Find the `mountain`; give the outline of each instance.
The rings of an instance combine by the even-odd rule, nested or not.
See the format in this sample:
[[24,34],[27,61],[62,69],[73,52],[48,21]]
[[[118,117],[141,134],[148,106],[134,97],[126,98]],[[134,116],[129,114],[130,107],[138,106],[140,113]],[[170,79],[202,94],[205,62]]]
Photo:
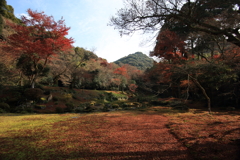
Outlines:
[[6,23],[7,20],[11,22],[12,23],[21,24],[21,20],[16,17],[15,17],[14,13],[14,9],[11,5],[7,5],[7,4],[6,0],[0,0],[0,40],[5,40],[8,35],[13,33],[13,31],[11,29]]
[[151,68],[153,65],[153,59],[148,57],[148,56],[144,54],[141,52],[136,52],[132,54],[129,54],[129,55],[119,59],[113,63],[119,64],[117,65],[124,64],[128,64],[136,67],[140,70],[146,70],[147,68]]

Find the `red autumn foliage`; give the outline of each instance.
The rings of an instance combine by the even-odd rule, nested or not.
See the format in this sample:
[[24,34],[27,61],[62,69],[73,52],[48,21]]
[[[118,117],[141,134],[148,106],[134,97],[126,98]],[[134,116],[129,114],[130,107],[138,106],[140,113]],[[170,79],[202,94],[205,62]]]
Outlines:
[[110,64],[105,60],[102,60],[102,63],[101,61],[100,66],[106,67]]
[[121,80],[118,78],[114,78],[113,80],[112,78],[112,83],[118,86],[121,84]]
[[138,86],[135,84],[129,84],[128,87],[131,92],[135,92]]
[[4,45],[4,50],[9,51],[17,56],[25,54],[31,58],[35,63],[43,59],[47,60],[53,55],[57,55],[58,52],[67,50],[71,48],[71,44],[73,43],[73,39],[64,37],[67,35],[70,28],[66,27],[63,19],[56,22],[52,16],[48,16],[41,12],[33,11],[29,9],[28,12],[30,19],[22,15],[21,19],[24,25],[19,25],[11,23],[8,23],[15,32],[15,33],[9,36],[5,46]]
[[172,64],[160,63],[155,63],[153,68],[145,74],[145,80],[150,81],[155,81],[157,83],[169,83],[171,80],[172,71],[171,73]]
[[[3,159],[62,159],[63,157],[66,159],[122,159],[138,159],[151,160],[155,159],[172,160],[178,160],[182,159],[186,160],[201,159],[211,160],[214,159],[238,159],[239,149],[239,112],[216,112],[212,116],[201,110],[195,110],[191,113],[186,113],[166,114],[170,107],[153,107],[145,113],[134,112],[115,112],[91,114],[60,114],[58,118],[65,118],[60,121],[54,122],[48,121],[49,117],[41,116],[37,115],[33,117],[27,116],[18,119],[22,121],[26,124],[32,123],[41,124],[34,127],[26,127],[29,125],[19,126],[24,128],[18,129],[14,129],[10,128],[1,132],[1,141],[0,145],[1,149],[0,156]],[[163,111],[164,114],[159,113]]]
[[153,52],[152,51],[151,56],[155,56],[161,58],[163,58],[169,61],[172,60],[174,61],[182,59],[186,59],[186,55],[182,54],[184,53],[184,48],[185,44],[174,32],[167,30],[161,32],[160,33],[157,38],[157,42]]
[[38,63],[42,63],[44,68],[49,61],[54,56],[56,56],[59,52],[68,50],[72,48],[73,39],[64,37],[67,35],[70,28],[66,27],[63,19],[56,22],[52,16],[48,16],[41,12],[33,11],[29,9],[28,12],[30,18],[23,16],[21,18],[23,25],[13,24],[15,23],[7,22],[7,24],[13,29],[14,33],[8,36],[6,41],[1,42],[2,49],[8,54],[18,59],[22,56],[27,57],[28,62],[27,63],[32,62],[34,71],[30,82],[33,88],[39,72],[41,72],[38,67]]
[[123,66],[118,68],[114,71],[114,75],[115,74],[121,75],[127,78],[129,78],[129,76],[127,72],[127,70],[125,66]]

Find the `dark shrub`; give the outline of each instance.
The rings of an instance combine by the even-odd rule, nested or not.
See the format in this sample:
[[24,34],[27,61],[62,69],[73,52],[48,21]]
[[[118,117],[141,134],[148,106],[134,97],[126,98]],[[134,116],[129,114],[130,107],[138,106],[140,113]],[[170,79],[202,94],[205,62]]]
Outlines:
[[73,95],[72,98],[77,100],[78,99],[77,96]]
[[85,109],[80,107],[78,107],[75,109],[75,113],[80,113],[84,112]]
[[16,105],[17,103],[17,102],[21,101],[22,97],[22,93],[19,92],[11,89],[5,89],[1,91],[0,96],[0,102],[4,102],[9,104],[12,105]]
[[28,107],[24,110],[29,113],[33,113],[34,111],[32,107]]
[[51,93],[52,92],[48,90],[43,93],[46,95],[50,95]]
[[0,108],[0,113],[6,113],[6,111]]
[[66,112],[74,112],[75,107],[73,103],[67,103],[65,104],[67,107],[65,109]]
[[146,102],[150,102],[154,100],[154,98],[153,97],[139,96],[137,98],[137,102],[141,102],[139,103]]
[[46,107],[46,105],[42,105],[36,104],[34,107],[34,108],[39,109],[45,109]]
[[64,109],[60,107],[56,107],[55,112],[58,113],[64,113]]
[[57,101],[59,100],[58,97],[53,96],[53,99],[52,100],[56,102]]
[[10,110],[10,106],[6,103],[0,103],[0,109],[1,109],[5,111],[9,111]]
[[29,88],[24,91],[24,95],[25,95],[27,99],[32,100],[38,100],[41,96],[43,94],[43,90],[42,90],[38,88]]

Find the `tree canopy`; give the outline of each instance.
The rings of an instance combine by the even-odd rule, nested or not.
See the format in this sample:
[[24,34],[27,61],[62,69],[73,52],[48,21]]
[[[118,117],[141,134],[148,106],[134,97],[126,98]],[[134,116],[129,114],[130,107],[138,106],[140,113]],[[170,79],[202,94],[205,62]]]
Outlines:
[[[240,2],[237,0],[227,0],[229,1],[221,0],[125,0],[125,6],[117,12],[116,16],[113,16],[110,21],[110,24],[120,31],[121,34],[127,34],[135,32],[140,30],[146,32],[159,30],[165,23],[174,24],[180,24],[181,28],[185,30],[185,32],[188,30],[199,31],[207,33],[213,35],[223,35],[226,37],[227,41],[240,46],[240,28],[239,24],[240,20]],[[174,25],[176,27],[180,25]]]
[[[17,24],[8,22],[9,26],[14,30],[14,33],[8,36],[6,41],[1,42],[2,48],[6,53],[19,59],[25,57],[25,63],[29,63],[31,73],[30,83],[34,88],[34,84],[36,79],[49,61],[54,56],[58,55],[59,52],[67,50],[72,48],[71,44],[73,43],[73,39],[69,37],[69,39],[65,37],[68,33],[69,28],[65,26],[63,18],[56,22],[52,16],[48,16],[41,12],[33,11],[29,9],[28,13],[31,18],[28,18],[24,16],[21,17],[22,22],[24,25]],[[23,63],[22,59],[20,63]],[[39,66],[41,62],[41,67]]]
[[[157,93],[165,87],[172,90],[171,96],[188,98],[190,92],[193,99],[200,92],[207,101],[209,111],[211,111],[211,101],[213,100],[215,104],[219,104],[220,100],[215,97],[224,97],[221,104],[235,104],[237,107],[239,99],[234,95],[239,95],[239,80],[240,74],[239,70],[240,28],[240,0],[231,0],[227,1],[223,0],[125,0],[125,5],[123,9],[118,10],[117,14],[110,19],[110,24],[120,31],[120,34],[129,34],[138,31],[148,32],[151,31],[159,31],[158,35],[156,39],[156,45],[150,55],[161,58],[160,63],[155,63],[153,67],[145,75],[147,84],[154,81],[152,88],[158,90]],[[230,99],[234,99],[232,102]]]

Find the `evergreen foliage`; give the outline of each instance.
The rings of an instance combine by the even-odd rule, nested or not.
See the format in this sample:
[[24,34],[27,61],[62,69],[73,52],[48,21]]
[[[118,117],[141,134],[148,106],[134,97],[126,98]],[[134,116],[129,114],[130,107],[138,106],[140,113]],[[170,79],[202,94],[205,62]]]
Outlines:
[[129,54],[129,55],[119,59],[120,60],[115,61],[114,63],[118,64],[119,65],[124,64],[128,64],[132,66],[134,66],[141,70],[145,70],[152,67],[153,65],[153,60],[154,59],[150,58],[141,52],[136,52],[132,54]]
[[0,34],[2,34],[2,30],[4,25],[3,17],[4,17],[11,20],[16,23],[20,24],[21,22],[21,20],[15,17],[14,13],[14,9],[11,5],[7,5],[7,4],[6,0],[1,0],[0,3]]

